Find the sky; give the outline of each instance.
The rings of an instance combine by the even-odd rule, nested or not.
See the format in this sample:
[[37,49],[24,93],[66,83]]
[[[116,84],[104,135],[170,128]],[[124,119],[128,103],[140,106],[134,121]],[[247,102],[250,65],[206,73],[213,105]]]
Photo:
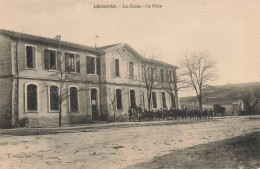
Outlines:
[[[216,1],[212,0],[22,0],[7,0],[9,1],[0,0],[0,28],[53,38],[57,35],[62,35],[62,40],[83,44],[90,46],[94,46],[96,41],[97,46],[107,45],[117,43],[127,43],[141,54],[152,52],[158,56],[157,58],[165,62],[178,66],[178,61],[183,58],[183,52],[196,53],[206,50],[215,62],[217,68],[216,73],[218,78],[210,84],[217,85],[232,83],[239,83],[260,81],[260,0],[220,0]],[[145,8],[139,9],[135,8],[127,9],[118,8],[114,9],[102,9],[92,7],[96,4],[116,4],[117,6],[135,4],[157,4],[162,5],[162,8]]]

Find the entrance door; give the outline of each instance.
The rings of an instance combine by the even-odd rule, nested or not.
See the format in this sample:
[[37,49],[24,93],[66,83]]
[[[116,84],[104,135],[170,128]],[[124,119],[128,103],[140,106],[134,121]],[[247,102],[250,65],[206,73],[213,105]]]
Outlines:
[[92,120],[98,120],[98,101],[97,97],[98,99],[97,93],[97,89],[91,89],[91,101],[92,115]]

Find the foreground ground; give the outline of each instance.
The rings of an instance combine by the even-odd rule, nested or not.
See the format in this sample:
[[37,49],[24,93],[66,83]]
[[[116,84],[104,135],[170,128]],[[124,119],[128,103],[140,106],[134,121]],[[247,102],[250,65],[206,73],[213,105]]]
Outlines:
[[[188,124],[176,124],[176,122],[162,122],[140,123],[125,123],[125,125],[117,125],[116,123],[111,125],[95,125],[95,128],[91,127],[85,127],[66,129],[49,129],[46,131],[56,131],[54,132],[46,132],[42,129],[28,130],[29,131],[38,131],[35,133],[44,135],[39,135],[21,134],[26,136],[14,136],[19,134],[19,130],[4,130],[0,131],[0,168],[68,168],[114,168],[125,168],[136,164],[140,167],[140,163],[144,164],[141,168],[147,166],[142,162],[150,161],[164,155],[171,153],[175,153],[181,150],[188,152],[186,148],[201,144],[209,143],[247,134],[254,132],[260,131],[260,117],[256,116],[245,116],[243,117],[233,117],[221,118],[204,122]],[[226,158],[231,161],[234,161],[233,156],[227,154]],[[194,155],[194,157],[205,161],[204,156]],[[168,167],[174,168],[170,166],[162,166],[154,164],[156,168]],[[191,150],[190,153],[194,153],[197,149]],[[219,149],[212,147],[214,151]],[[226,148],[222,147],[223,153]],[[25,133],[26,129],[21,129]],[[183,159],[189,159],[188,154],[186,158]],[[13,135],[9,134],[16,133]]]
[[151,169],[156,168],[171,169],[175,168],[188,169],[203,169],[201,168],[210,169],[244,169],[250,168],[255,169],[260,168],[260,132],[252,132],[254,133],[247,134],[240,136],[216,142],[212,142],[207,144],[203,144],[192,147],[179,150],[174,150],[169,154],[159,157],[154,158],[153,160],[128,167],[127,169]]

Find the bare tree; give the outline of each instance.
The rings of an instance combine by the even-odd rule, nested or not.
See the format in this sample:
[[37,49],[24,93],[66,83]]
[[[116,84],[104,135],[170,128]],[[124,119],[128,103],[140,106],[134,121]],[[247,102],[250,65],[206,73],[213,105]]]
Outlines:
[[215,71],[215,62],[213,62],[207,53],[200,52],[202,53],[194,54],[189,56],[186,54],[185,58],[180,62],[180,66],[181,72],[180,74],[190,87],[191,86],[195,91],[198,99],[200,109],[201,107],[202,109],[202,91],[208,82],[214,80],[216,76]]
[[[56,58],[57,59],[54,72],[53,70],[49,76],[50,79],[56,82],[56,84],[55,85],[59,88],[51,88],[52,84],[48,82],[42,82],[43,86],[43,92],[46,91],[51,90],[49,91],[56,99],[57,104],[58,103],[59,118],[58,122],[60,128],[62,124],[61,116],[62,118],[62,104],[66,99],[70,97],[70,92],[67,87],[66,83],[67,83],[73,78],[71,77],[79,76],[80,74],[80,66],[79,56],[76,56],[79,58],[75,61],[74,65],[70,66],[66,65],[67,63],[65,56],[61,54],[60,41],[61,43],[61,36],[57,36],[57,40],[59,41],[59,46],[58,51],[55,52]],[[48,64],[50,62],[45,60],[45,66],[47,66],[46,70],[47,69],[52,69],[54,68],[50,68]],[[86,88],[82,88],[77,91],[79,92],[84,90],[85,92]],[[45,55],[45,59],[48,58]]]
[[[169,74],[165,74],[165,83],[162,83],[163,88],[166,90],[171,97],[171,99],[175,99],[174,100],[175,107],[173,108],[178,108],[179,103],[178,102],[178,92],[182,89],[190,87],[189,84],[188,82],[187,84],[187,80],[183,79],[183,77],[179,75],[179,72],[177,68],[176,72],[172,72],[173,74],[173,76],[168,73]],[[172,98],[173,94],[175,98]],[[176,74],[177,71],[177,76]]]
[[114,115],[114,123],[116,119],[115,120],[116,108],[116,96],[114,92],[111,93],[111,89],[109,87],[108,90],[108,97],[111,104]]
[[143,66],[143,76],[146,90],[147,94],[148,104],[148,109],[151,110],[152,106],[151,102],[152,96],[152,92],[154,88],[155,84],[158,79],[157,71],[156,66],[157,65],[153,64],[151,65]]

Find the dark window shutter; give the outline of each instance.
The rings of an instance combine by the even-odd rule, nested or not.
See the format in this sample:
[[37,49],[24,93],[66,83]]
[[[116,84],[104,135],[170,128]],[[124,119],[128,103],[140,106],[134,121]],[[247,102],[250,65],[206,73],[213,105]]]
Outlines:
[[65,55],[65,71],[68,71],[66,72],[70,71],[69,62],[69,54],[67,52]]
[[98,56],[96,60],[97,62],[97,74],[100,75],[101,71],[100,62],[100,58]]
[[45,64],[45,69],[48,70],[49,70],[49,67],[50,63],[49,65],[50,51],[48,50],[44,50],[44,54]]
[[80,56],[78,55],[76,55],[76,72],[79,73],[80,73]]

